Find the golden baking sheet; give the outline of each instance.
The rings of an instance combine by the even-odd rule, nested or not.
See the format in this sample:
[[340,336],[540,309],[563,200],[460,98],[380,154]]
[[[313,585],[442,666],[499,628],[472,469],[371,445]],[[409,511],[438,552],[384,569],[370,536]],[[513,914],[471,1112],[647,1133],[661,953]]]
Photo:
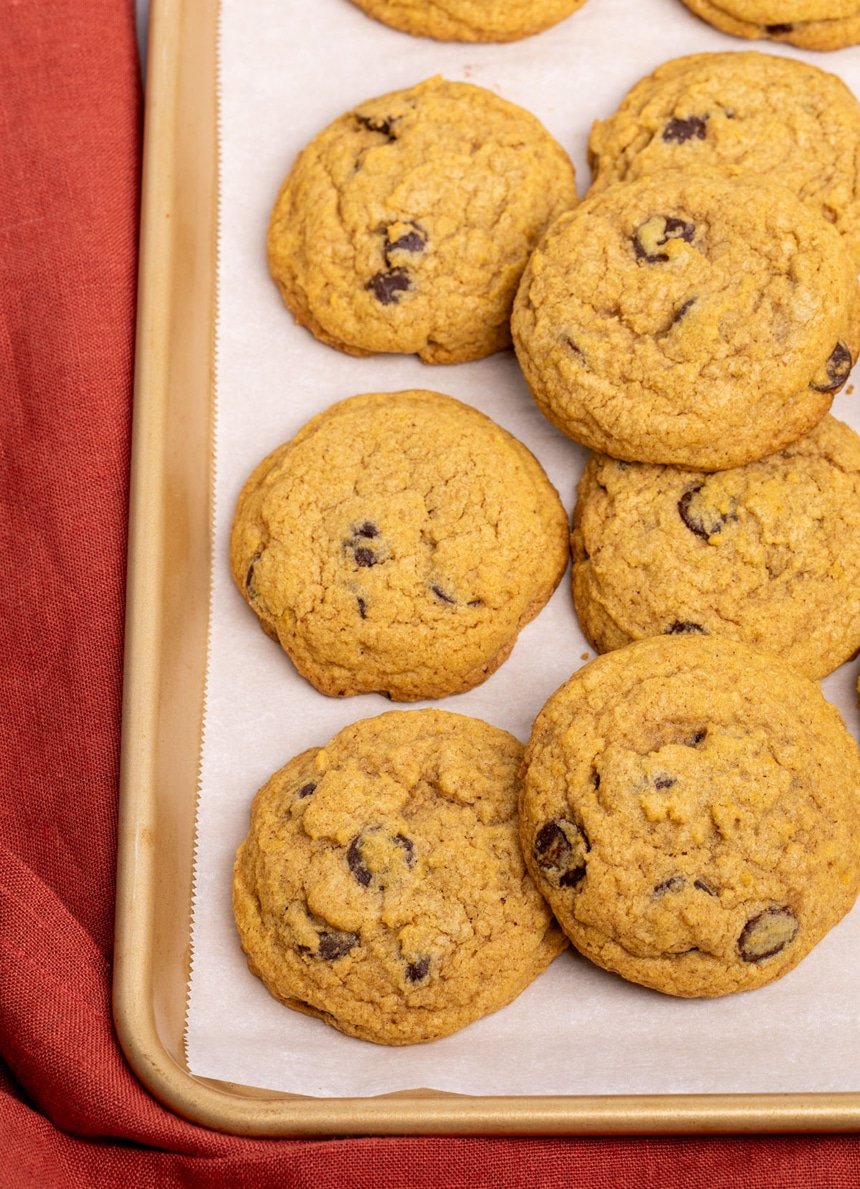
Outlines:
[[[222,323],[216,322],[217,122],[217,4],[158,0],[153,11],[150,44],[134,462],[115,1002],[118,1028],[130,1060],[145,1084],[182,1114],[225,1130],[256,1134],[455,1133],[559,1133],[851,1129],[860,1121],[860,1096],[848,1085],[829,1086],[826,1092],[700,1094],[588,1093],[535,1095],[499,1093],[467,1096],[410,1090],[419,1050],[405,1050],[403,1092],[395,1096],[296,1098],[229,1076],[214,1078],[188,1072],[184,1029],[189,983],[197,783],[201,772],[201,816],[214,809],[203,740],[225,732],[235,757],[235,800],[245,815],[255,787],[273,766],[260,741],[279,748],[277,764],[292,754],[287,726],[271,741],[270,723],[299,722],[305,746],[323,742],[343,723],[390,707],[375,698],[332,702],[292,685],[289,667],[235,595],[236,646],[262,661],[254,686],[260,705],[258,734],[230,735],[218,689],[218,648],[208,652],[211,589],[224,581],[225,564],[213,514],[219,497],[225,508],[244,477],[243,467],[294,431],[311,412],[351,392],[422,384],[472,400],[523,436],[547,465],[569,507],[573,483],[562,456],[567,448],[529,407],[525,433],[510,423],[522,394],[510,355],[462,368],[429,369],[402,359],[350,360],[311,341],[279,306],[249,225],[247,247],[220,277]],[[597,81],[584,114],[564,87],[572,69],[584,69],[590,57],[544,63],[555,34],[507,47],[436,47],[372,25],[378,56],[358,55],[361,90],[329,62],[324,70],[307,47],[321,44],[314,20],[367,21],[347,0],[321,0],[307,19],[308,42],[285,41],[289,55],[279,54],[279,23],[255,30],[252,3],[242,9],[250,25],[242,32],[229,96],[222,90],[221,137],[240,135],[243,104],[269,102],[271,133],[285,172],[295,146],[352,103],[434,73],[433,62],[449,77],[467,77],[533,109],[574,154],[584,189],[583,145],[591,118],[607,113],[640,72]],[[536,686],[529,652],[572,615],[566,583],[510,661],[469,700],[448,698],[444,705],[522,731],[542,700],[579,660],[580,647],[571,636],[556,650]],[[656,62],[676,54],[710,48],[748,49],[699,25],[676,0],[647,0],[674,19]],[[231,149],[220,192],[248,190],[263,229],[271,197],[250,185],[257,148],[248,143],[246,167]],[[220,861],[198,866],[198,927],[202,884],[220,889],[220,914],[229,937],[229,869]],[[259,412],[251,397],[275,362],[282,377],[282,413]],[[285,106],[271,70],[313,72],[301,106]],[[219,363],[218,430],[241,425],[236,455],[214,450],[215,358]],[[246,324],[224,323],[226,285],[250,293]],[[858,1049],[853,1001],[835,1023],[847,1054]],[[551,104],[537,103],[523,60],[555,89]],[[278,337],[270,358],[257,368],[255,334],[268,335],[269,320]],[[250,353],[244,389],[230,359],[231,338]],[[284,20],[308,12],[299,0],[283,0]],[[371,1047],[334,1035],[364,1062]],[[224,829],[224,854],[238,842],[232,817]],[[622,0],[589,0],[589,4],[621,14]],[[196,945],[195,974],[212,957]],[[831,70],[846,55],[812,58]],[[838,681],[847,689],[856,666],[847,666]],[[244,972],[252,998],[266,993]],[[647,1067],[630,1084],[648,1085]],[[580,26],[587,51],[591,26]],[[810,1002],[811,1021],[822,1005]]]

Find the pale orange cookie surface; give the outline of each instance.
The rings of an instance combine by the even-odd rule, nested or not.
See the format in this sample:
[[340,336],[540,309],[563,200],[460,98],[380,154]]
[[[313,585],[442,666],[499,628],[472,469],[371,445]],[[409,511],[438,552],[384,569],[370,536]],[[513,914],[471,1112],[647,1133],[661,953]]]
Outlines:
[[539,612],[559,581],[568,560],[566,513],[539,463],[522,444],[476,409],[436,392],[408,391],[357,396],[333,405],[265,459],[245,483],[234,518],[231,553],[233,578],[268,634],[279,641],[299,671],[322,692],[336,696],[378,691],[401,701],[443,696],[477,686],[507,658],[521,627]]
[[394,28],[411,34],[447,41],[484,42],[506,42],[520,39],[539,32],[557,23],[581,7],[585,0],[509,0],[505,4],[494,0],[352,0],[357,6],[376,19]]
[[521,806],[521,842],[530,871],[574,945],[596,963],[632,981],[678,997],[717,996],[761,986],[789,972],[853,906],[860,885],[860,753],[835,708],[824,699],[816,685],[776,659],[724,638],[656,637],[607,654],[577,672],[548,702],[537,717],[527,751]]
[[483,88],[436,77],[411,88],[366,101],[333,122],[299,154],[277,198],[268,233],[269,268],[294,318],[325,343],[357,356],[376,352],[415,353],[428,364],[475,360],[510,345],[510,307],[529,254],[550,221],[577,201],[573,168],[565,152],[533,115]]
[[391,712],[347,726],[325,746],[299,754],[269,780],[255,798],[249,835],[238,851],[233,884],[234,915],[250,966],[276,998],[351,1035],[384,1044],[419,1043],[449,1034],[513,1000],[567,944],[525,869],[518,842],[517,793],[522,747],[511,735],[476,719],[437,710]]

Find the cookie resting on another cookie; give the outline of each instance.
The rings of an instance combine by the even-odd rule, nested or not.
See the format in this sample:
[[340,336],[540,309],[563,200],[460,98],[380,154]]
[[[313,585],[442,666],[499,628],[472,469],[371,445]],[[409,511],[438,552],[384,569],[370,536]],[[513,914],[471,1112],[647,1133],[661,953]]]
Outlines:
[[438,711],[391,712],[345,727],[325,748],[303,752],[272,777],[255,798],[249,835],[238,851],[234,874],[234,914],[249,965],[275,998],[354,1036],[384,1044],[412,1044],[444,1036],[511,1002],[567,945],[524,867],[517,831],[517,776],[523,748],[511,735],[478,720]]
[[530,871],[574,945],[592,961],[632,981],[680,997],[715,996],[759,987],[789,972],[853,906],[860,885],[860,753],[837,712],[813,684],[780,661],[722,637],[655,637],[608,654],[575,673],[538,714],[527,749],[521,807],[521,842]]
[[860,648],[860,436],[828,414],[811,432],[780,453],[742,467],[710,474],[646,464],[620,463],[602,455],[592,456],[580,481],[573,521],[573,594],[583,632],[601,653],[651,635],[692,633],[725,635],[780,656],[811,678],[824,677]]
[[539,32],[559,22],[581,7],[585,0],[508,0],[501,4],[496,0],[352,0],[357,6],[376,19],[396,29],[418,36],[425,36],[445,41],[486,42],[506,42],[520,39]]
[[515,301],[512,326],[518,359],[539,408],[561,430],[579,442],[617,458],[717,470],[746,463],[778,451],[807,432],[821,419],[848,377],[857,349],[860,303],[855,269],[838,231],[784,187],[747,176],[730,179],[713,173],[697,175],[671,170],[607,188],[557,220],[529,261]]
[[294,318],[321,340],[348,353],[362,355],[377,352],[417,353],[425,363],[446,363],[477,359],[510,345],[509,316],[514,294],[529,254],[548,223],[576,202],[574,171],[567,155],[533,115],[480,87],[433,78],[409,89],[366,101],[330,124],[298,156],[276,200],[268,235],[269,268]]
[[434,392],[408,391],[357,396],[336,404],[310,421],[293,439],[270,454],[253,472],[240,495],[232,529],[231,559],[233,578],[268,634],[280,642],[300,673],[324,693],[337,696],[376,691],[402,701],[445,696],[478,685],[506,659],[521,628],[539,612],[559,581],[568,560],[567,522],[559,498],[536,459],[522,444],[474,408]]
[[727,175],[754,174],[781,183],[838,228],[860,264],[860,104],[841,78],[798,60],[751,51],[698,54],[669,61],[633,87],[612,116],[593,125],[588,150],[594,174],[592,194],[617,181],[628,181],[665,169],[699,170],[712,167]]
[[860,43],[860,0],[682,0],[692,12],[718,29],[736,36],[751,39],[763,38],[789,43],[804,49],[819,50],[834,50]]

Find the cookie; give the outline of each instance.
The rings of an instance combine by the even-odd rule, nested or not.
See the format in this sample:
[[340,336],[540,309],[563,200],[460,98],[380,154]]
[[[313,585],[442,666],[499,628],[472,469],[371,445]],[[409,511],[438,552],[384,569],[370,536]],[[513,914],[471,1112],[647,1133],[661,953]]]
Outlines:
[[839,229],[860,264],[860,104],[840,78],[801,61],[754,52],[698,54],[669,61],[633,87],[612,117],[593,126],[589,144],[594,193],[617,181],[628,181],[665,169],[717,169],[726,175],[753,174],[783,184]]
[[559,22],[581,7],[585,0],[512,0],[502,5],[493,0],[407,0],[352,0],[367,14],[396,29],[415,35],[446,41],[481,42],[509,42],[535,34]]
[[740,465],[780,450],[810,430],[828,410],[836,392],[844,385],[856,354],[858,291],[854,268],[838,231],[782,186],[745,176],[733,179],[672,170],[607,188],[556,221],[529,262],[516,298],[512,326],[518,359],[540,410],[572,439],[617,458],[715,470]]
[[521,841],[529,869],[573,944],[592,961],[634,982],[677,996],[716,996],[761,986],[789,972],[850,909],[860,888],[860,755],[835,708],[825,701],[817,686],[777,659],[721,637],[678,636],[650,638],[601,657],[576,673],[539,712],[527,750],[521,806]]
[[275,998],[356,1037],[385,1044],[412,1044],[444,1036],[511,1002],[567,945],[525,869],[517,837],[517,776],[523,748],[511,735],[474,718],[431,710],[386,713],[345,727],[325,748],[304,751],[274,775],[255,797],[249,834],[237,853],[233,887],[235,920],[250,967]]
[[357,396],[340,402],[310,421],[294,439],[272,452],[252,473],[239,498],[232,531],[231,560],[234,579],[268,634],[279,641],[300,673],[322,692],[336,697],[377,690],[398,701],[440,697],[474,687],[495,670],[509,654],[521,627],[537,614],[560,580],[568,559],[567,519],[557,494],[537,461],[520,442],[476,410],[438,392],[408,391]]
[[269,267],[284,300],[298,322],[327,344],[356,356],[377,352],[416,353],[426,363],[447,363],[477,359],[510,345],[509,320],[511,303],[528,256],[546,225],[576,202],[574,170],[566,154],[533,115],[482,88],[435,77],[412,88],[367,101],[333,122],[298,156],[278,196],[268,231]]
[[786,42],[805,49],[829,51],[860,43],[860,3],[856,0],[718,0],[682,0],[695,15],[717,28],[738,37]]
[[836,668],[860,648],[860,436],[829,414],[808,434],[781,453],[742,467],[711,474],[646,464],[618,463],[603,455],[592,455],[580,482],[573,522],[573,595],[582,629],[597,650],[604,652],[651,635],[689,633],[730,636],[759,650],[775,653],[811,678],[821,678]]

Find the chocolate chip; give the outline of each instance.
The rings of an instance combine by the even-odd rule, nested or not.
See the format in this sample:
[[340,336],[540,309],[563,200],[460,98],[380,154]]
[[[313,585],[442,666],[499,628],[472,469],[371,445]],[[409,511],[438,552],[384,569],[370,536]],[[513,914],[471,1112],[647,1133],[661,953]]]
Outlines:
[[354,536],[369,539],[376,538],[379,534],[379,530],[376,525],[369,521],[365,521],[354,529]]
[[815,391],[826,393],[837,391],[846,381],[853,365],[851,353],[842,343],[837,343],[825,366],[827,381],[823,383],[810,383],[809,387]]
[[636,257],[649,263],[664,262],[669,261],[669,253],[658,252],[654,249],[664,246],[672,239],[681,239],[688,243],[692,243],[695,233],[695,225],[677,217],[665,216],[654,216],[639,227],[632,240]]
[[687,300],[678,308],[673,317],[673,325],[681,321],[689,310],[696,302],[696,298],[694,297]]
[[585,358],[582,349],[570,338],[566,336],[564,341],[568,347],[573,353],[581,358]]
[[705,739],[707,735],[707,729],[704,728],[699,729],[685,741],[687,746],[695,747]]
[[475,599],[469,601],[467,605],[471,607],[478,607],[483,605],[483,600],[479,599]]
[[689,621],[674,621],[665,629],[663,634],[682,634],[691,633],[708,634],[706,630],[702,625]]
[[[388,239],[384,249],[384,256],[387,264],[390,263],[389,257],[393,252],[402,251],[413,253],[419,253],[424,251],[428,238],[426,231],[418,223],[408,223],[409,230],[399,235],[394,240]],[[393,226],[386,229],[388,237],[392,234]],[[395,223],[394,227],[399,227],[404,225]]]
[[777,954],[793,941],[798,931],[799,924],[792,910],[786,906],[775,906],[764,910],[747,921],[738,939],[738,949],[741,957],[746,963],[759,962]]
[[395,117],[386,117],[380,120],[376,120],[372,117],[364,116],[355,112],[355,118],[359,124],[371,131],[380,133],[388,137],[389,142],[397,140],[392,131],[393,126],[396,121]]
[[[367,865],[362,850],[363,833],[356,836],[351,842],[347,850],[347,864],[356,881],[363,887],[369,886],[374,874]],[[407,867],[411,869],[415,864],[414,845],[411,839],[400,833],[388,837],[404,852],[404,856]],[[371,827],[371,832],[381,832],[381,827]]]
[[694,889],[700,890],[711,896],[716,896],[716,891],[705,881],[698,877],[693,884]]
[[361,835],[357,835],[351,842],[347,851],[347,863],[353,876],[360,885],[366,887],[371,883],[372,873],[365,863],[361,851]]
[[357,547],[354,551],[354,557],[358,566],[365,568],[369,568],[377,564],[379,560],[377,556],[372,550],[365,547]]
[[366,286],[382,305],[397,304],[399,300],[398,294],[411,289],[411,283],[407,271],[402,268],[394,268],[387,271],[377,273],[371,279]]
[[426,978],[429,972],[430,962],[430,958],[425,956],[413,963],[407,964],[405,972],[408,980],[414,983],[422,981]]
[[657,789],[663,789],[672,787],[676,782],[676,778],[666,775],[659,775],[654,782],[654,787]]
[[592,769],[591,776],[591,780],[592,784],[595,789],[600,789],[601,779],[600,775],[596,769]]
[[331,931],[323,931],[319,937],[318,956],[326,960],[335,960],[344,956],[359,944],[359,936],[353,932]]
[[677,875],[669,878],[656,885],[653,890],[654,896],[661,896],[667,893],[675,893],[679,892],[684,888],[686,881],[683,876]]
[[575,824],[566,819],[555,819],[544,824],[537,832],[534,843],[534,857],[551,882],[560,887],[573,887],[580,883],[586,874],[586,855],[590,849],[590,844],[584,832]]
[[402,834],[398,833],[393,836],[396,843],[404,850],[407,866],[411,869],[415,864],[414,844],[411,839]]
[[297,793],[297,798],[302,799],[308,797],[315,791],[317,786],[316,782],[308,782],[299,789]]
[[777,24],[773,24],[765,25],[765,30],[768,34],[775,35],[785,35],[791,33],[794,27],[791,23],[779,23]]
[[707,132],[706,123],[707,117],[690,116],[685,118],[673,118],[665,125],[662,135],[663,141],[667,142],[684,143],[693,138],[704,140]]
[[438,586],[435,585],[430,587],[432,592],[439,600],[452,605],[456,603],[456,599],[446,593]]
[[259,549],[254,555],[248,567],[245,578],[245,588],[248,598],[252,599],[256,599],[256,591],[253,584],[254,574],[256,566],[262,556],[263,550]]
[[694,534],[705,540],[721,531],[725,524],[730,520],[737,518],[731,513],[725,515],[718,512],[711,512],[709,516],[704,509],[697,514],[690,513],[690,505],[696,495],[703,490],[703,485],[699,484],[683,493],[677,504],[677,510],[686,527]]
[[357,595],[357,603],[359,614],[361,619],[366,619],[367,605],[365,600],[361,597]]

